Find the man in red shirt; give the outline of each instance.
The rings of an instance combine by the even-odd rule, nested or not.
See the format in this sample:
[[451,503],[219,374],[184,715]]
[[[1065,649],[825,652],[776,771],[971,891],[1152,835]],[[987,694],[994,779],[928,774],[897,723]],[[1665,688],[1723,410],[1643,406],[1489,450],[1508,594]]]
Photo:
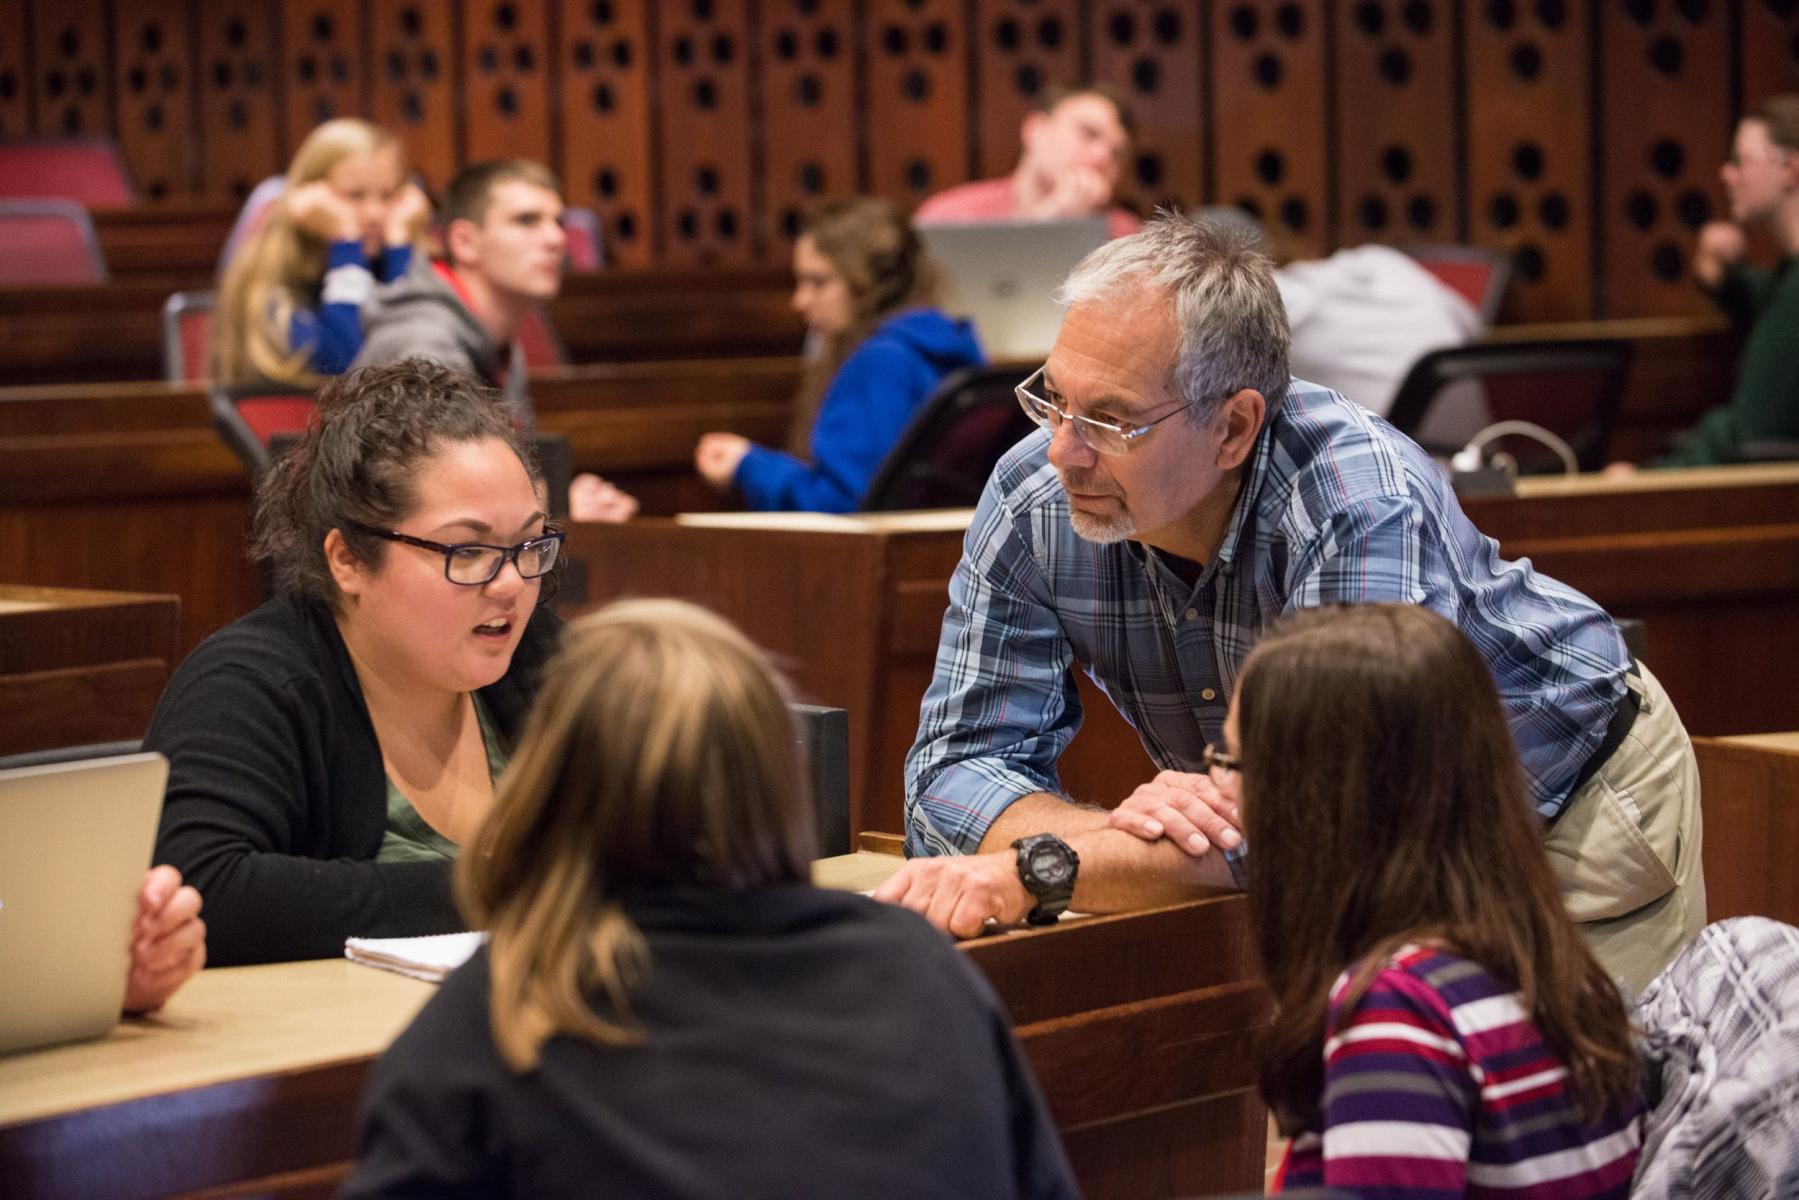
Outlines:
[[1121,99],[1108,89],[1092,85],[1075,88],[1046,88],[1036,109],[1026,116],[1021,127],[1022,155],[1010,176],[964,184],[933,195],[918,208],[914,219],[920,223],[1062,219],[1106,215],[1112,238],[1132,233],[1141,226],[1137,216],[1114,203],[1133,137],[1133,122]]

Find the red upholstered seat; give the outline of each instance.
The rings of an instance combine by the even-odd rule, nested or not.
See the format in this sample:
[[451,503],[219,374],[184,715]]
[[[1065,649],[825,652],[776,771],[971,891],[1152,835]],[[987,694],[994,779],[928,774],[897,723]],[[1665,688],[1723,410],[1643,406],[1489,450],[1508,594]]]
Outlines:
[[217,297],[212,291],[188,291],[173,293],[163,306],[163,338],[165,377],[169,382],[184,383],[204,382],[209,376],[210,327]]
[[0,285],[11,286],[35,284],[85,284],[105,281],[106,269],[91,220],[82,205],[69,200],[0,200]]
[[1510,272],[1510,260],[1503,252],[1483,247],[1456,245],[1405,246],[1405,251],[1437,279],[1466,299],[1487,325],[1492,325],[1497,320]]
[[81,138],[0,142],[0,198],[65,198],[90,208],[123,208],[133,204],[132,188],[117,146],[108,138]]

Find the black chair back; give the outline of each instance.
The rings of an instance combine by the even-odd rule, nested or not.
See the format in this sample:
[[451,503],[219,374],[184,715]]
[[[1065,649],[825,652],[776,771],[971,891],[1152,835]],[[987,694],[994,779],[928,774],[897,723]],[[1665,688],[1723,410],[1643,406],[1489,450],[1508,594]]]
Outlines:
[[799,744],[805,758],[817,824],[818,852],[821,857],[851,853],[853,832],[850,828],[849,800],[848,728],[847,713],[844,709],[794,703],[789,706],[795,717]]
[[[1495,421],[1520,418],[1545,427],[1568,442],[1583,470],[1598,470],[1605,464],[1631,354],[1630,343],[1619,339],[1573,339],[1565,341],[1485,342],[1434,351],[1417,360],[1401,385],[1386,419],[1401,432],[1416,438],[1432,401],[1447,385],[1466,380],[1480,381]],[[1451,452],[1460,447],[1426,447]]]
[[1036,427],[1017,402],[1013,387],[1029,372],[1013,364],[967,367],[947,377],[915,416],[878,469],[860,508],[866,512],[963,507],[975,505],[995,464],[1005,452]]

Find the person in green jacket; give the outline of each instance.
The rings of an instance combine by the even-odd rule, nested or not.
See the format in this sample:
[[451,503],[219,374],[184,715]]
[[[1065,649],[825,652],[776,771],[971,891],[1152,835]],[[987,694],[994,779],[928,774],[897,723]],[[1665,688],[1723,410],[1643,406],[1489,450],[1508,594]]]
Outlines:
[[[1799,93],[1771,97],[1739,122],[1731,156],[1720,171],[1729,199],[1731,221],[1710,222],[1700,230],[1693,268],[1697,279],[1746,338],[1731,400],[1707,413],[1675,448],[1644,465],[1652,468],[1705,466],[1742,460],[1751,442],[1799,442],[1799,233]],[[1744,263],[1749,226],[1765,229],[1779,245],[1782,259],[1769,269]]]

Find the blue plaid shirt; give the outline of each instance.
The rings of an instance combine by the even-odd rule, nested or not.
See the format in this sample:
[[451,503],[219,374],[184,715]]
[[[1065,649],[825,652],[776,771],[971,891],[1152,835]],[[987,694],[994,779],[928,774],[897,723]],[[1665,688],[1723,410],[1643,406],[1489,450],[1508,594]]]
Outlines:
[[1493,671],[1538,809],[1546,818],[1558,812],[1623,696],[1629,656],[1611,619],[1585,595],[1535,572],[1527,560],[1507,562],[1462,513],[1443,472],[1415,443],[1335,392],[1295,380],[1260,434],[1220,550],[1191,587],[1156,553],[1131,540],[1102,546],[1074,534],[1065,491],[1047,460],[1048,432],[1038,430],[1002,458],[983,492],[953,578],[932,682],[923,700],[919,736],[907,760],[906,843],[908,854],[973,853],[997,815],[1021,795],[1059,791],[1056,762],[1081,724],[1081,707],[1071,670],[1077,660],[1135,728],[1156,768],[1199,772],[1206,742],[1219,740],[1238,669],[1268,622],[1289,611],[1337,603],[1405,602],[1424,605],[1456,623],[1476,644]]

